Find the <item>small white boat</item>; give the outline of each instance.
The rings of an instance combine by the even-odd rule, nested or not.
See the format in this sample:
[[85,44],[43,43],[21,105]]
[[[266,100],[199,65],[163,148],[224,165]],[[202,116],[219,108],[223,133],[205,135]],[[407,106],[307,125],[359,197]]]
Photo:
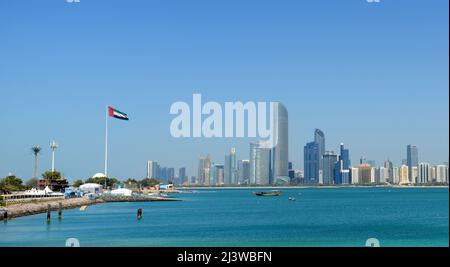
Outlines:
[[88,206],[86,205],[80,207],[80,211],[85,211],[86,210]]

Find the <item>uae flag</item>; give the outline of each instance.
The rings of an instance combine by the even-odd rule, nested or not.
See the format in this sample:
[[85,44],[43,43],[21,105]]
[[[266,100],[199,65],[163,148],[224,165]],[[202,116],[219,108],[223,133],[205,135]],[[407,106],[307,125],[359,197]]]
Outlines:
[[109,106],[108,109],[108,113],[110,117],[112,117],[123,120],[129,120],[128,115],[125,113],[113,108],[114,107]]

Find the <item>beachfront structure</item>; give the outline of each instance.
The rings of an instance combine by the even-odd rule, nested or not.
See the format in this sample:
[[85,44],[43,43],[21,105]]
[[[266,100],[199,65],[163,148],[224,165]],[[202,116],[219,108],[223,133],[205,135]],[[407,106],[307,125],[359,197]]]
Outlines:
[[0,200],[3,200],[6,204],[21,203],[25,202],[42,201],[64,199],[65,197],[64,193],[54,192],[48,187],[44,187],[46,188],[43,190],[36,189],[34,188],[30,190],[27,190],[23,192],[18,192],[11,194],[0,195]]
[[132,190],[124,188],[120,188],[118,189],[113,190],[109,193],[112,195],[117,196],[131,196],[132,194]]

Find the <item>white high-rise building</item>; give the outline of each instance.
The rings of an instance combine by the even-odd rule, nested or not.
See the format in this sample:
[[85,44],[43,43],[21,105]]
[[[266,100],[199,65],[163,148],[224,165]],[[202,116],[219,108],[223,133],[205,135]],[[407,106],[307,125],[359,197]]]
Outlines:
[[371,167],[371,174],[370,176],[371,180],[370,178],[371,183],[375,183],[376,181],[376,169],[375,167]]
[[430,164],[426,162],[423,162],[419,164],[418,170],[417,183],[427,183],[431,181],[430,177],[431,175]]
[[437,165],[436,168],[436,182],[441,183],[448,183],[448,166],[446,165]]
[[358,184],[359,182],[359,168],[352,168],[354,167],[350,168],[352,181],[352,184]]
[[270,184],[270,162],[271,150],[269,146],[263,142],[256,143],[250,143],[250,182],[253,184],[262,185],[266,185]]
[[398,184],[400,183],[399,174],[399,169],[398,167],[394,167],[393,170],[393,174],[391,175],[393,175],[392,179],[393,177],[393,182],[394,184]]
[[152,178],[156,179],[158,175],[159,167],[158,163],[155,161],[148,161],[147,164],[147,178]]

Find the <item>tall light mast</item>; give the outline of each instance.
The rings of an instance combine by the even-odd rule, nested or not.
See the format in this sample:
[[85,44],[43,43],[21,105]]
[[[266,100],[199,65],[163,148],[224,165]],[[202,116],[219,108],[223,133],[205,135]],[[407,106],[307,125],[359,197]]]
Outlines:
[[52,173],[55,172],[55,152],[58,147],[58,145],[54,140],[50,143],[50,147],[52,151],[52,170],[51,168]]

